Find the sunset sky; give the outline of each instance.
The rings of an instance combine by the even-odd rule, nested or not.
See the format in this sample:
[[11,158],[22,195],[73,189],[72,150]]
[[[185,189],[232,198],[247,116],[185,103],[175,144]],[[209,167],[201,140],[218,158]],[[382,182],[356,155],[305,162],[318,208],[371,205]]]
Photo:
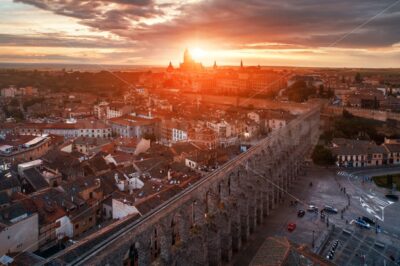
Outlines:
[[212,65],[215,59],[219,65],[238,65],[241,59],[247,64],[294,66],[371,67],[400,67],[400,0],[268,0],[187,0],[90,0],[0,0],[0,62],[111,64],[150,65],[166,65],[171,61],[175,66],[181,61],[183,50],[187,47],[192,50],[197,60],[206,65]]

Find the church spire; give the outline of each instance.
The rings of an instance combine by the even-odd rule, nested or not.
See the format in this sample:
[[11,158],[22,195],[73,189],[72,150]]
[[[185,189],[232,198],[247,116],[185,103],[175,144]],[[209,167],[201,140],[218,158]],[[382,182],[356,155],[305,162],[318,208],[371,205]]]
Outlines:
[[241,68],[243,68],[243,62],[241,58],[240,67]]
[[190,63],[192,60],[191,55],[188,48],[185,48],[183,62],[186,63]]
[[168,67],[167,66],[167,71],[171,72],[172,70],[173,72],[174,68],[171,61],[170,60]]
[[214,63],[213,68],[216,69],[217,68],[217,64],[215,60]]

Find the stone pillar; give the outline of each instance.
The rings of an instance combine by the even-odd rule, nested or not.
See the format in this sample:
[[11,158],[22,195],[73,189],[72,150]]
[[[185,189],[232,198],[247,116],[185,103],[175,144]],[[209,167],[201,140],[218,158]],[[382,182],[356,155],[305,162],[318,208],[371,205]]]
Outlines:
[[226,212],[221,215],[221,252],[222,260],[226,262],[227,262],[231,261],[232,257],[232,241],[230,215]]
[[[182,211],[178,217],[179,227],[179,231],[180,239],[182,243],[182,245],[186,245],[187,244],[189,239],[189,235],[190,223],[189,224],[190,219],[188,213],[183,211]],[[185,209],[188,210],[188,208]]]
[[271,183],[269,186],[269,203],[270,203],[269,205],[271,210],[275,209],[275,185],[274,187]]
[[257,212],[256,210],[257,218],[257,224],[259,224],[259,225],[263,223],[264,217],[263,197],[264,195],[262,191],[261,191],[257,193],[257,200],[256,198],[257,206]]
[[137,244],[136,242],[136,247],[138,254],[138,265],[141,266],[145,266],[150,265],[151,261],[150,255],[151,257],[150,250],[150,243],[148,242],[138,242]]
[[208,226],[208,233],[207,237],[208,241],[208,261],[210,266],[217,266],[222,265],[222,264],[221,257],[222,259],[221,250],[221,242],[220,233],[218,229],[218,227],[215,223],[211,222]]
[[243,194],[242,193],[242,198],[239,199],[239,205],[240,217],[241,229],[241,233],[242,241],[247,241],[250,234],[249,227],[249,214],[248,201],[245,195]]
[[172,242],[172,233],[169,222],[163,221],[162,224],[159,237],[160,241],[160,259],[162,264],[165,265],[170,265],[172,260],[171,248]]
[[248,194],[249,198],[248,203],[248,215],[249,227],[250,233],[254,232],[255,229],[257,225],[257,219],[256,221],[257,213],[256,193],[256,191],[252,186],[248,186]]
[[205,219],[205,205],[203,200],[197,199],[193,202],[192,206],[195,218],[194,223],[189,230],[190,234],[189,243],[187,247],[190,251],[190,260],[193,262],[192,265],[208,265],[208,226]]
[[238,252],[241,248],[242,241],[241,240],[241,218],[240,211],[238,211],[238,206],[235,202],[233,205],[232,203],[231,220],[231,226],[232,244],[232,248],[234,252]]
[[270,193],[268,192],[268,188],[266,188],[264,192],[262,193],[264,193],[263,202],[263,213],[265,216],[269,216],[270,212]]

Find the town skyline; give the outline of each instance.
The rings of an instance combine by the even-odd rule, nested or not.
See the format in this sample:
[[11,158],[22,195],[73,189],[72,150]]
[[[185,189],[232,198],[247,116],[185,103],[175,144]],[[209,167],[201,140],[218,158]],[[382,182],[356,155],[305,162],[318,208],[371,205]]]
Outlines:
[[399,1],[380,1],[379,3],[362,1],[329,3],[321,9],[315,1],[305,1],[300,5],[287,1],[283,3],[262,3],[255,1],[238,2],[231,8],[229,1],[183,1],[179,2],[157,1],[54,1],[50,2],[37,0],[33,1],[20,0],[16,1],[4,0],[0,9],[0,14],[3,18],[0,24],[0,44],[2,48],[0,55],[0,62],[5,63],[86,64],[164,66],[171,61],[173,65],[179,65],[182,52],[186,47],[198,54],[197,60],[207,66],[212,66],[215,60],[220,65],[238,65],[241,59],[248,65],[277,66],[394,68],[398,66],[400,55],[399,35],[396,27],[399,16]]

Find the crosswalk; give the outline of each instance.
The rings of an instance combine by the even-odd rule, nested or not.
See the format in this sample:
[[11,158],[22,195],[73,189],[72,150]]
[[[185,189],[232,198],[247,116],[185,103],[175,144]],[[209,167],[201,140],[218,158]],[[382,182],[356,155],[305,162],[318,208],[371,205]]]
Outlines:
[[[380,198],[373,193],[362,192],[358,191],[360,196],[356,196],[353,198],[359,198],[360,203],[361,205],[369,214],[382,221],[384,221],[384,209],[395,202]],[[338,171],[336,175],[341,176],[348,178],[357,179],[361,178],[360,177],[354,174],[346,172],[347,171]]]
[[344,177],[357,179],[358,177],[357,175],[350,173],[349,173],[345,171],[338,171],[337,174],[338,176],[342,176]]

